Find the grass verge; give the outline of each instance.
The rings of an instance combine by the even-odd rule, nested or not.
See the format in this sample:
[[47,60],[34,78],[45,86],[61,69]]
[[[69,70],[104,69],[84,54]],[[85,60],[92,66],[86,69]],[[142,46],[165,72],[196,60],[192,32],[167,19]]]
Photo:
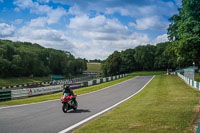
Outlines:
[[87,71],[90,72],[102,72],[101,67],[101,63],[87,63]]
[[11,86],[25,84],[35,83],[46,82],[52,80],[48,77],[36,77],[32,78],[24,77],[20,77],[16,78],[0,78],[0,86]]
[[92,132],[99,133],[104,132],[109,133],[127,133],[131,132],[136,133],[142,132],[151,133],[172,133],[170,132],[177,133],[192,133],[192,126],[193,120],[195,116],[195,106],[197,107],[200,101],[200,93],[187,85],[181,79],[176,76],[164,76],[159,75],[154,78],[141,92],[124,103],[120,105],[111,111],[105,114],[86,124],[80,128],[74,131],[74,133],[85,133]]
[[[129,76],[127,77],[112,81],[100,84],[94,86],[86,87],[75,90],[74,89],[74,93],[78,94],[78,95],[91,92],[94,91],[99,90],[106,87],[122,82],[132,78],[138,75],[156,75],[165,73],[161,71],[159,72],[138,72],[129,74]],[[2,102],[0,102],[0,105],[14,105],[25,104],[39,102],[50,100],[60,99],[59,98],[61,97],[62,93],[60,92],[58,93],[45,95],[33,97],[22,99],[8,101]]]

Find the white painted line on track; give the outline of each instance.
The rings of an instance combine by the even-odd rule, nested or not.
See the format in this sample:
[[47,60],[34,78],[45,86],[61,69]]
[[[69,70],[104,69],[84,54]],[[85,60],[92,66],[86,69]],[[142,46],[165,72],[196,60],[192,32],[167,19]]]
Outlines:
[[[53,99],[55,100],[51,100],[39,102],[26,104],[15,105],[9,106],[0,107],[0,111],[2,109],[12,108],[15,107],[19,107],[28,105],[32,105],[37,104],[50,102],[54,101],[58,101],[61,99]],[[88,93],[77,95],[80,96],[81,96],[93,93],[104,90],[117,85],[124,83],[136,78],[137,77],[139,76],[137,76],[135,77],[130,79],[119,83],[115,84],[111,86],[109,86],[105,88],[95,91],[93,91]]]
[[57,133],[65,133],[71,131],[71,130],[76,128],[81,125],[98,116],[106,112],[122,103],[134,96],[144,89],[148,84],[155,76],[155,74],[141,89],[132,95],[127,98],[123,100],[108,108],[96,114],[94,114],[94,115],[87,118],[69,127]]
[[54,99],[56,100],[51,100],[40,102],[33,103],[25,104],[15,105],[2,107],[0,109],[4,109],[16,107],[24,106],[28,105],[32,105],[36,104],[49,102],[61,100],[59,99]]

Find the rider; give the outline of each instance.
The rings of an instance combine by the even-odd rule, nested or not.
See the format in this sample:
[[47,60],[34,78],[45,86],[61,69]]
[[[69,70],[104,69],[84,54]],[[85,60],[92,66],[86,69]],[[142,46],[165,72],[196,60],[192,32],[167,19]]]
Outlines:
[[74,98],[74,94],[72,90],[69,86],[70,85],[64,85],[63,92],[63,96],[65,92],[66,93],[67,93],[71,95],[73,101],[76,102],[76,99]]

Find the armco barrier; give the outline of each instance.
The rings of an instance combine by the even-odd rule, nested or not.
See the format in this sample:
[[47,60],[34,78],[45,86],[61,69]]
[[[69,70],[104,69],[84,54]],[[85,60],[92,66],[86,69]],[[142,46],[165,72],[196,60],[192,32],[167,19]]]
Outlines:
[[100,79],[97,79],[96,82],[98,84],[102,83],[101,82]]
[[20,89],[16,90],[11,90],[11,98],[14,99],[25,97],[28,97],[29,91],[28,89]]
[[200,82],[196,81],[194,81],[184,76],[179,73],[178,72],[178,76],[186,82],[186,83],[194,88],[197,88],[195,89],[200,90]]
[[11,91],[10,90],[8,91],[1,91],[0,94],[0,101],[4,101],[11,100]]
[[107,81],[106,78],[103,78],[103,82],[106,82]]
[[88,86],[89,86],[93,85],[93,81],[88,81]]

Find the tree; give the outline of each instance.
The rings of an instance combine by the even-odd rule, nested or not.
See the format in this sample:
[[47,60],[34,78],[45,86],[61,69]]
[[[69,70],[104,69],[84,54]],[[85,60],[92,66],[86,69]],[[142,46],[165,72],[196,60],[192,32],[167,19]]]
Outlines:
[[135,52],[134,56],[136,61],[140,67],[137,69],[144,70],[153,70],[154,68],[154,59],[155,55],[154,55],[156,48],[155,46],[151,45],[147,44],[149,45],[143,46],[139,46],[135,48]]
[[120,56],[121,58],[121,60],[120,73],[134,72],[132,71],[136,70],[136,62],[134,57],[135,51],[134,49],[128,49],[126,50],[121,52]]
[[120,73],[120,67],[121,61],[120,52],[116,51],[114,53],[109,56],[103,64],[102,66],[103,72],[103,74],[107,76],[108,75],[115,75]]
[[164,53],[164,52],[169,44],[171,42],[163,42],[165,43],[160,43],[156,44],[155,56],[154,63],[154,69],[160,70],[164,70],[168,68],[171,68],[169,60],[169,58],[167,58],[167,57]]
[[177,57],[177,61],[182,67],[184,66],[191,65],[194,61],[196,65],[200,66],[200,1],[198,0],[183,0],[182,3],[182,8],[179,9],[179,14],[177,14],[173,15],[170,19],[171,23],[168,29],[168,33],[169,39],[174,43],[170,45],[176,47],[172,50],[177,50],[173,52],[175,53]]
[[0,75],[1,77],[5,76],[10,77],[15,76],[13,77],[22,76],[28,76],[32,75],[37,76],[47,76],[50,74],[55,74],[69,76],[71,77],[73,75],[82,73],[82,71],[87,69],[87,61],[88,60],[79,58],[80,59],[75,59],[73,55],[66,51],[57,50],[48,48],[48,49],[41,46],[37,44],[33,44],[28,42],[14,42],[7,40],[0,40],[0,65],[1,70],[0,71]]

